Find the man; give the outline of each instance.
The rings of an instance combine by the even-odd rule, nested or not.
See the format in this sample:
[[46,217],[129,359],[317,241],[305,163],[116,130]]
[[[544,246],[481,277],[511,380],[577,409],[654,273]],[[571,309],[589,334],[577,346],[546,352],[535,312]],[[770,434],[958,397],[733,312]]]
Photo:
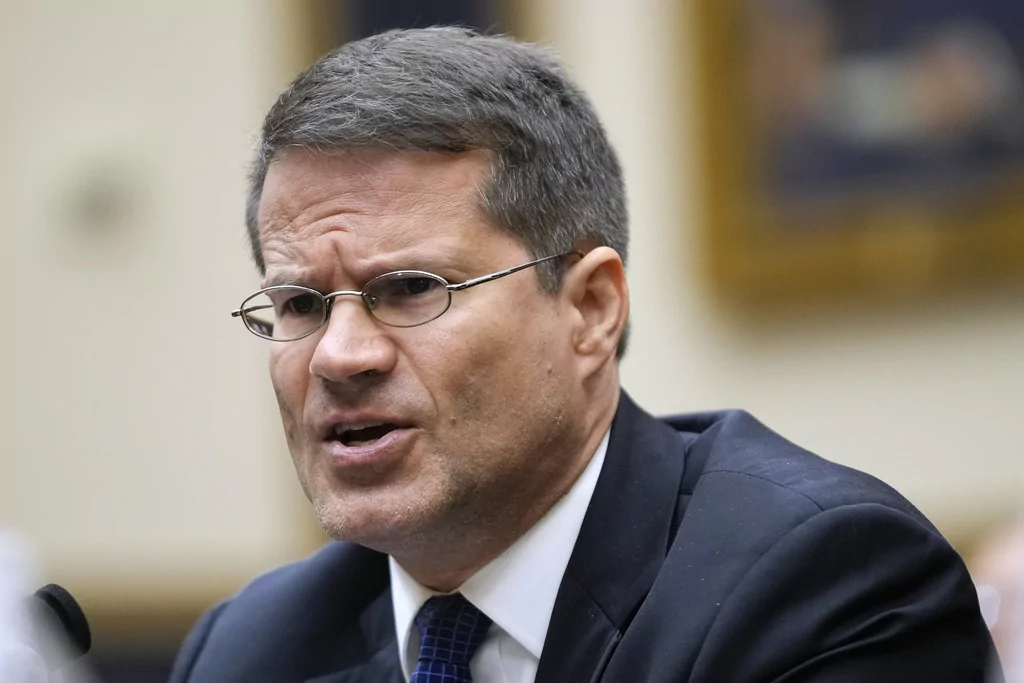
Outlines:
[[542,682],[979,681],[991,647],[964,564],[933,527],[901,496],[870,477],[821,460],[782,439],[743,412],[680,416],[663,422],[647,415],[619,389],[617,361],[624,347],[629,305],[625,268],[627,221],[620,168],[591,106],[549,54],[533,46],[450,28],[387,33],[346,45],[301,74],[267,114],[253,175],[246,223],[264,287],[234,311],[253,334],[269,339],[270,369],[295,469],[323,527],[336,540],[309,559],[262,576],[201,619],[181,650],[173,682],[535,681]]

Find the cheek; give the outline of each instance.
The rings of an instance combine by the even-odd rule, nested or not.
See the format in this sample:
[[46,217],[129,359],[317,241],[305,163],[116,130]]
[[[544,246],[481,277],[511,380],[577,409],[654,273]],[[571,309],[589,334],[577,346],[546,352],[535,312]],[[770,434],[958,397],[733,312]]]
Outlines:
[[282,390],[275,384],[274,389],[284,430],[289,443],[292,443],[298,435],[298,425],[293,412]]
[[562,357],[559,350],[562,340],[557,329],[544,321],[552,321],[550,310],[538,311],[510,305],[507,310],[519,311],[513,315],[483,316],[468,316],[458,331],[432,342],[426,346],[445,350],[434,365],[434,377],[444,377],[443,381],[435,383],[435,398],[444,412],[448,426],[473,422],[485,422],[484,428],[490,432],[508,430],[509,424],[528,418],[539,398],[547,398],[558,375],[557,365]]
[[284,428],[289,442],[294,442],[300,435],[300,419],[304,405],[304,399],[309,380],[308,361],[296,347],[284,347],[271,349],[269,360],[270,376],[281,415]]

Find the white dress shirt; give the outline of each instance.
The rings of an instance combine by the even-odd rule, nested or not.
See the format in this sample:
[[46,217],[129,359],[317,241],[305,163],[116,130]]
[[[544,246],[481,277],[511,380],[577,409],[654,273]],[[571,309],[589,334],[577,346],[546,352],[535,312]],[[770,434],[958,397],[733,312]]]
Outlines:
[[[606,455],[609,437],[607,432],[590,462],[569,491],[536,524],[501,555],[480,569],[456,590],[493,621],[484,641],[469,664],[475,683],[534,683],[556,596],[596,485]],[[413,622],[421,606],[436,593],[413,579],[393,558],[389,558],[392,598],[399,649],[405,680],[409,680],[418,658],[420,635]]]

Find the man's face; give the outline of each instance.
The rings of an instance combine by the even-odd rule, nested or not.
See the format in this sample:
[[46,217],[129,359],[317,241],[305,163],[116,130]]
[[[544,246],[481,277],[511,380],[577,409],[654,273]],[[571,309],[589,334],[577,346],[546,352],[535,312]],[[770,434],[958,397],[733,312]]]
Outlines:
[[[309,338],[270,345],[270,369],[293,461],[302,485],[328,534],[389,552],[440,534],[485,529],[492,522],[521,518],[529,504],[550,504],[548,493],[572,482],[566,451],[578,447],[581,411],[585,410],[574,371],[568,297],[543,292],[532,269],[453,294],[451,307],[443,316],[416,328],[393,328],[375,321],[357,297],[338,297],[326,325]],[[488,224],[478,204],[488,165],[485,155],[369,150],[323,153],[289,150],[276,156],[265,182],[258,215],[267,284],[297,283],[322,291],[359,290],[370,278],[389,271],[412,269],[432,272],[454,283],[524,263],[533,258],[519,242]]]

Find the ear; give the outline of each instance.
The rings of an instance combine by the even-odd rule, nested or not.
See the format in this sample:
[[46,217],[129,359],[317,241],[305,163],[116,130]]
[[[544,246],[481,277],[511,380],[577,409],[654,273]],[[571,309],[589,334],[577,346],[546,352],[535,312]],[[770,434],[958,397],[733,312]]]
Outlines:
[[598,370],[610,359],[614,359],[617,347],[626,325],[629,311],[629,296],[623,263],[617,252],[609,247],[601,246],[590,251],[568,269],[563,285],[574,314],[573,347],[580,362],[583,376],[588,377]]

